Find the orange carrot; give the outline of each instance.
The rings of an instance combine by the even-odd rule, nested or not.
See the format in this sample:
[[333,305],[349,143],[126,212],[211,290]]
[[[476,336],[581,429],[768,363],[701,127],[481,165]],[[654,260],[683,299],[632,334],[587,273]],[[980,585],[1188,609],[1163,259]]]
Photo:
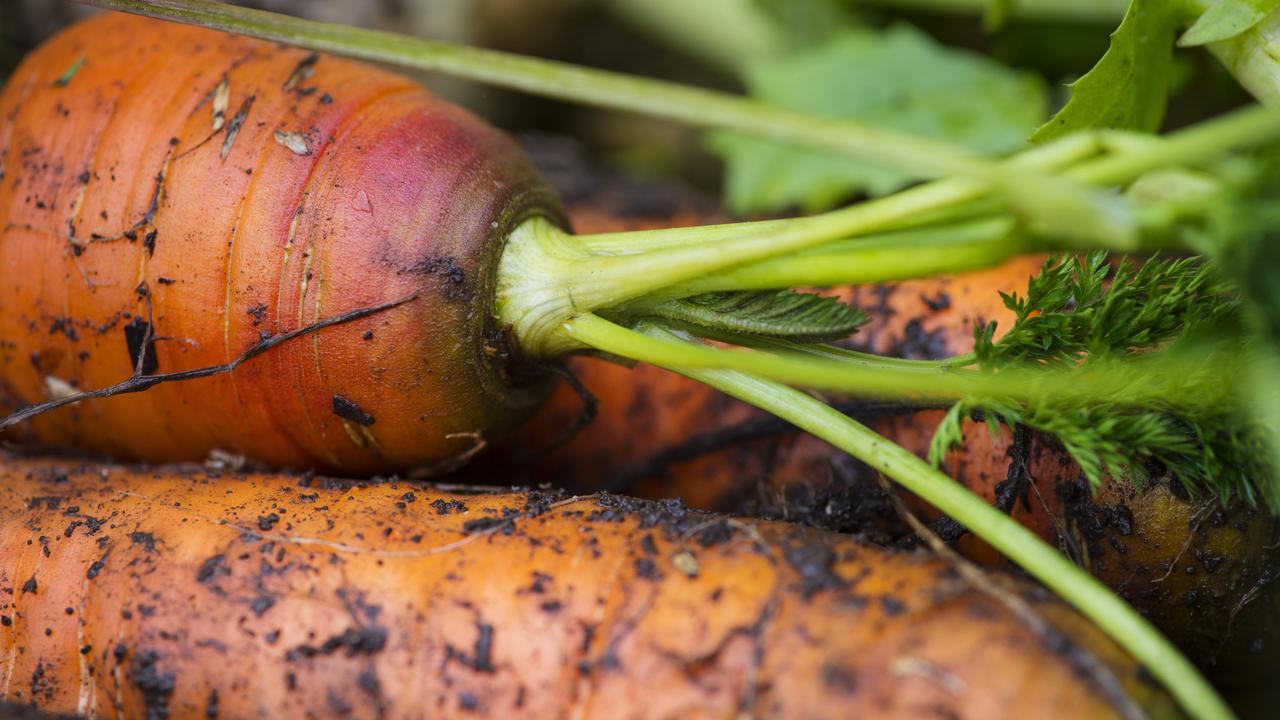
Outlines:
[[[892,553],[833,534],[776,523],[743,521],[614,496],[563,498],[540,493],[452,490],[402,482],[364,484],[310,476],[213,474],[189,467],[135,468],[9,457],[0,474],[0,696],[49,710],[129,717],[388,717],[901,717],[937,714],[962,717],[1108,717],[1145,710],[1155,718],[1172,714],[1170,703],[1112,643],[1059,603],[1005,582],[1001,593],[975,589],[944,563],[918,552]],[[1009,600],[1030,603],[1031,615],[1012,613]]]
[[344,468],[363,473],[430,462],[493,440],[525,417],[545,394],[547,382],[522,376],[502,331],[491,321],[495,265],[508,232],[531,215],[559,216],[555,201],[518,148],[502,134],[401,77],[349,61],[255,40],[116,14],[104,14],[68,29],[33,52],[12,75],[0,102],[0,269],[0,403],[15,408],[80,389],[106,388],[138,371],[167,373],[229,363],[263,340],[356,310],[406,300],[402,305],[278,346],[230,374],[153,386],[145,392],[96,401],[34,419],[30,430],[44,441],[75,444],[123,457],[198,459],[217,448],[283,466]]

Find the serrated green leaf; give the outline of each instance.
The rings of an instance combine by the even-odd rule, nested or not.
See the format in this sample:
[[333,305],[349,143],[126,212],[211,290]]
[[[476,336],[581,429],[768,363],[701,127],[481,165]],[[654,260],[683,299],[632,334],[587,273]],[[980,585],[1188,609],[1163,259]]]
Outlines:
[[1032,140],[1040,143],[1077,130],[1091,128],[1108,128],[1149,132],[1158,130],[1163,119],[1172,79],[1173,38],[1185,15],[1182,4],[1163,0],[1132,0],[1121,24],[1112,35],[1109,49],[1091,70],[1072,84],[1070,100],[1057,114],[1034,133]]
[[948,452],[953,448],[961,444],[963,440],[963,420],[967,414],[963,402],[958,402],[953,404],[935,429],[928,450],[928,462],[936,467],[940,467]]
[[1280,7],[1280,0],[1219,0],[1208,8],[1178,40],[1178,45],[1184,47],[1198,46],[1231,38],[1250,29],[1273,11]]
[[[1023,147],[1027,134],[1044,118],[1046,92],[1043,80],[965,51],[945,48],[911,26],[899,25],[882,32],[846,29],[831,41],[807,51],[753,65],[745,79],[753,96],[777,105],[821,116],[851,119],[957,143],[978,152],[1003,153]],[[726,202],[737,212],[768,211],[799,207],[809,212],[829,208],[862,191],[875,195],[888,193],[916,179],[899,171],[729,133],[712,134],[710,148],[726,160]]]
[[[1164,467],[1194,496],[1208,492],[1225,502],[1235,497],[1280,511],[1280,490],[1267,447],[1268,430],[1280,426],[1280,360],[1270,366],[1271,378],[1264,382],[1248,375],[1262,355],[1242,352],[1243,308],[1236,283],[1224,278],[1219,267],[1198,258],[1165,259],[1156,257],[1137,267],[1127,262],[1115,263],[1100,251],[1080,257],[1050,258],[1022,294],[1001,295],[1015,317],[1013,328],[997,340],[990,325],[975,332],[975,355],[979,369],[985,372],[1040,366],[1107,372],[1127,366],[1133,374],[1127,385],[1135,388],[1151,377],[1177,378],[1177,387],[1164,398],[1130,402],[1123,391],[1084,403],[1048,394],[1016,403],[1001,397],[965,397],[963,406],[1009,426],[1022,425],[1053,435],[1077,462],[1085,476],[1096,486],[1107,476],[1141,482],[1151,467]],[[1272,304],[1280,309],[1280,293],[1264,268],[1276,265],[1257,256],[1276,244],[1242,246],[1236,260],[1258,269],[1253,276],[1263,287],[1251,306]],[[954,439],[955,429],[945,424],[938,429],[935,454]],[[1180,401],[1191,395],[1214,402],[1188,404]],[[1249,413],[1248,403],[1259,404],[1259,413]]]
[[816,342],[832,341],[847,337],[869,319],[863,312],[832,297],[785,290],[777,291],[709,293],[666,302],[652,309],[651,313],[657,317],[712,331]]

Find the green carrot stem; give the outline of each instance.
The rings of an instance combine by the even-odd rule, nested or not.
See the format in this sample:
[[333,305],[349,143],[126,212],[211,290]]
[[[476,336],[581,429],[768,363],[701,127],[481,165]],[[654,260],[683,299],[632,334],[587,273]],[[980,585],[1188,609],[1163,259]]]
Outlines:
[[[694,230],[683,228],[662,229],[649,231],[629,231],[577,236],[577,242],[587,251],[597,254],[628,254],[688,244],[692,241],[711,242],[740,236],[746,231],[772,232],[794,222],[794,218],[786,219],[740,222],[700,226]],[[1086,131],[1065,136],[1043,145],[1031,147],[1012,156],[1005,161],[1013,171],[1058,171],[1095,156],[1102,147],[1102,133]],[[885,224],[882,230],[895,230],[965,218],[1001,207],[988,198],[978,195],[973,200],[916,209]],[[1148,137],[1155,143],[1159,139]],[[689,237],[696,232],[697,238]]]
[[1106,402],[1143,407],[1153,406],[1189,408],[1219,404],[1231,395],[1233,381],[1241,356],[1216,359],[1152,356],[1085,368],[1051,368],[1035,365],[992,372],[974,371],[956,363],[923,364],[867,355],[851,356],[839,348],[809,346],[805,349],[762,340],[750,341],[757,349],[729,349],[654,338],[587,312],[564,323],[564,336],[579,349],[589,348],[657,365],[740,371],[793,385],[855,396],[930,405],[959,400],[992,400],[1040,406],[1051,399],[1057,402]]
[[784,339],[714,333],[698,332],[699,337],[778,354],[787,353],[878,367],[901,367],[919,370],[926,369],[943,372],[975,365],[977,361],[976,355],[971,352],[934,360],[901,358],[863,352],[828,344],[800,343]]
[[[1190,715],[1202,720],[1234,717],[1229,708],[1187,659],[1145,619],[1110,590],[1026,528],[910,452],[814,398],[778,383],[730,370],[694,369],[674,363],[664,366],[763,409],[832,444],[871,466],[955,519],[1058,594],[1096,624],[1156,676]],[[656,341],[680,343],[679,337],[656,326],[645,326],[644,333]]]
[[1253,105],[1187,127],[1161,137],[1158,142],[1131,145],[1125,152],[1112,154],[1080,164],[1063,173],[1085,183],[1104,185],[1124,183],[1152,170],[1178,165],[1193,165],[1217,158],[1228,151],[1258,146],[1280,138],[1280,108]]
[[811,286],[825,287],[904,280],[989,267],[1016,255],[1047,248],[1034,242],[1022,232],[1013,219],[1006,216],[985,219],[954,225],[870,235],[733,268],[672,285],[646,296],[646,300],[656,301],[714,291],[772,289]]

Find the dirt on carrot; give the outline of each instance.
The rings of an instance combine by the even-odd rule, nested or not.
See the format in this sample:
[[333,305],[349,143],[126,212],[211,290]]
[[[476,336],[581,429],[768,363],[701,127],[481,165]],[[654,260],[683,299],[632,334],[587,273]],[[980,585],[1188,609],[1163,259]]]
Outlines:
[[[71,27],[36,49],[8,80],[0,104],[0,266],[11,269],[0,289],[0,403],[4,412],[137,378],[133,393],[84,402],[31,420],[29,431],[46,443],[75,445],[123,458],[199,460],[216,447],[278,466],[330,468],[366,473],[438,461],[495,440],[530,413],[550,385],[519,370],[523,365],[492,318],[494,273],[506,234],[530,215],[558,218],[557,204],[514,141],[405,78],[360,63],[203,29],[107,13]],[[154,382],[157,375],[221,366],[255,352],[265,342],[363,308],[395,306],[279,346],[232,371],[176,382]]]
[[[879,717],[939,714],[961,717],[1109,717],[1145,711],[1158,718],[1174,713],[1166,697],[1102,635],[1056,601],[1019,583],[999,581],[1000,594],[973,588],[948,565],[920,551],[888,551],[820,530],[695,512],[676,502],[657,503],[607,495],[574,498],[543,492],[433,486],[399,481],[357,482],[307,475],[217,474],[193,467],[133,468],[58,460],[5,457],[0,490],[0,698],[52,711],[150,717],[352,716],[407,717],[427,712],[440,717],[720,717],[739,714],[796,717]],[[1009,610],[1008,597],[1029,602],[1044,628]]]

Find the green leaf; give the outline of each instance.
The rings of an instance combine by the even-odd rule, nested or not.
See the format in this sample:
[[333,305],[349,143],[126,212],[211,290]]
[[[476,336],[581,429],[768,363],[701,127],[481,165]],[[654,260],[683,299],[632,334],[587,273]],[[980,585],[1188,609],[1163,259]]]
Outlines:
[[816,342],[832,341],[847,337],[869,319],[862,311],[831,297],[784,290],[778,291],[709,293],[666,302],[649,311],[655,316],[687,325],[714,331]]
[[1046,141],[1074,131],[1089,128],[1110,128],[1149,132],[1158,130],[1163,119],[1172,79],[1173,37],[1185,16],[1182,4],[1165,0],[1132,0],[1120,26],[1112,35],[1109,49],[1091,70],[1072,84],[1070,100],[1053,118],[1038,129],[1032,137],[1035,142]]
[[[851,119],[957,143],[978,152],[1003,153],[1023,147],[1027,135],[1045,115],[1046,91],[1042,80],[964,51],[945,48],[911,26],[899,25],[879,33],[863,30],[847,30],[829,42],[802,52],[753,64],[745,79],[752,95],[771,103],[817,115]],[[809,212],[829,208],[862,191],[877,195],[888,193],[916,179],[899,171],[734,134],[712,134],[710,147],[726,160],[726,202],[737,212],[768,211],[799,207]]]
[[935,429],[929,446],[927,459],[929,463],[936,467],[940,467],[949,451],[963,442],[963,421],[967,414],[964,403],[958,402],[952,405],[942,420]]
[[1209,7],[1181,37],[1178,41],[1178,45],[1184,47],[1197,46],[1232,38],[1250,29],[1273,11],[1280,7],[1280,0],[1218,0],[1215,4]]

